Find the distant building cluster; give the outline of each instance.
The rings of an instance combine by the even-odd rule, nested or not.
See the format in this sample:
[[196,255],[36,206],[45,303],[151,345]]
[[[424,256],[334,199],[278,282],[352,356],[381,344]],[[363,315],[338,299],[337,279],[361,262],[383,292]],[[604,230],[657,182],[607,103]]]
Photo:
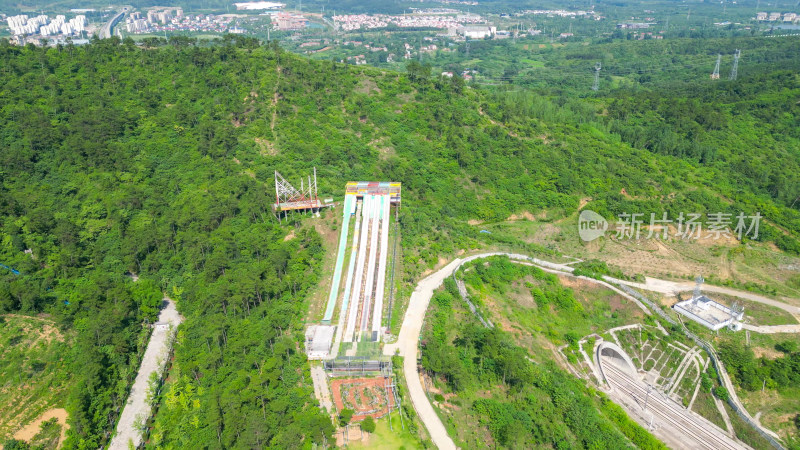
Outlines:
[[51,20],[47,15],[41,15],[30,18],[26,15],[9,16],[6,20],[11,32],[16,36],[40,35],[45,37],[62,35],[67,36],[78,35],[85,30],[87,23],[85,15],[79,15],[67,21],[65,15],[57,15],[55,19]]
[[526,10],[514,14],[515,16],[534,15],[544,15],[548,17],[557,17],[580,18],[590,18],[596,20],[600,20],[604,18],[593,11],[582,11],[584,10],[572,11],[560,9],[560,10]]
[[307,27],[309,20],[305,17],[301,15],[292,13],[280,12],[272,16],[272,22],[274,25],[275,29],[284,31],[305,29]]
[[282,9],[286,4],[276,2],[260,1],[256,2],[248,2],[234,3],[234,4],[238,10],[273,10]]
[[447,4],[457,4],[462,5],[477,6],[479,2],[475,1],[471,1],[453,0],[439,0],[438,3]]
[[758,12],[755,19],[759,21],[776,22],[795,23],[800,22],[800,16],[796,13],[786,13],[782,14],[778,12],[766,13],[768,12]]
[[442,29],[455,28],[464,24],[472,24],[485,22],[481,16],[474,14],[442,15],[387,15],[379,14],[373,15],[359,14],[357,15],[337,15],[333,17],[334,22],[337,27],[344,31],[350,31],[362,29],[368,29],[383,28],[391,26],[396,26],[402,28],[435,28]]
[[656,25],[656,23],[650,22],[629,22],[627,23],[620,23],[615,26],[619,29],[629,29],[633,30],[650,28],[651,26]]
[[168,8],[164,9],[150,9],[144,17],[140,12],[134,12],[126,17],[124,27],[127,32],[135,34],[168,31],[211,32],[232,32],[242,34],[244,30],[234,27],[229,29],[229,25],[232,20],[231,16],[199,15],[184,15],[182,8]]

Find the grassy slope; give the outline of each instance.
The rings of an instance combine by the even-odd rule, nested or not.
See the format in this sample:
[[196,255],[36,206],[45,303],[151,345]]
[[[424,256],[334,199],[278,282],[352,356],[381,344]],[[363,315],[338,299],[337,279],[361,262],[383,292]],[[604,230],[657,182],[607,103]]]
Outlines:
[[0,397],[0,442],[11,437],[16,431],[35,419],[50,408],[64,408],[64,393],[70,377],[65,365],[65,358],[69,353],[69,336],[63,336],[48,319],[13,315],[0,316]]
[[[628,276],[641,275],[670,279],[692,280],[700,273],[713,284],[734,283],[732,287],[745,288],[745,283],[753,283],[755,291],[778,297],[789,296],[786,301],[800,303],[800,277],[795,268],[800,266],[800,257],[777,251],[772,245],[750,241],[745,246],[731,240],[687,242],[680,240],[659,241],[642,239],[638,241],[626,240],[600,239],[587,244],[579,240],[576,230],[577,211],[554,211],[539,213],[534,220],[517,220],[478,225],[495,233],[502,233],[527,242],[548,247],[568,255],[584,259],[599,258],[613,267],[619,268]],[[614,232],[608,231],[607,236],[612,236]]]

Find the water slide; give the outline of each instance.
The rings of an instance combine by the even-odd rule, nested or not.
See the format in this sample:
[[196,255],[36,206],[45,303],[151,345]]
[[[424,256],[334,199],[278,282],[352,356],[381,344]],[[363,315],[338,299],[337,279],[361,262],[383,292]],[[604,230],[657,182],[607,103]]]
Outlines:
[[374,196],[365,195],[363,201],[361,212],[361,217],[357,219],[362,221],[355,272],[355,276],[353,284],[353,294],[351,299],[350,310],[344,337],[344,342],[353,342],[357,316],[359,311],[362,292],[364,266],[366,261],[367,245],[369,226],[369,211],[371,210]]
[[379,265],[377,271],[376,293],[374,301],[374,307],[372,325],[373,337],[375,341],[379,340],[381,328],[382,314],[384,294],[386,278],[388,254],[390,211],[391,204],[387,196],[381,212],[381,229]]
[[346,195],[345,198],[343,212],[343,221],[334,273],[330,292],[323,321],[323,323],[330,324],[334,311],[339,290],[343,262],[346,250],[349,227],[349,219],[354,210],[356,202],[356,196],[352,195]]
[[363,209],[363,202],[359,202],[356,207],[355,228],[354,227],[353,241],[351,247],[347,275],[340,313],[340,330],[336,330],[341,337],[342,330],[341,327],[343,327],[346,319],[352,291],[354,274],[355,276],[356,256],[358,251],[358,247],[360,239],[360,230],[362,222],[360,219]]
[[364,288],[364,300],[362,307],[360,330],[364,331],[368,329],[368,326],[375,279],[375,265],[377,257],[379,230],[379,215],[385,196],[375,196],[370,217],[371,226],[369,259],[368,260],[366,284]]

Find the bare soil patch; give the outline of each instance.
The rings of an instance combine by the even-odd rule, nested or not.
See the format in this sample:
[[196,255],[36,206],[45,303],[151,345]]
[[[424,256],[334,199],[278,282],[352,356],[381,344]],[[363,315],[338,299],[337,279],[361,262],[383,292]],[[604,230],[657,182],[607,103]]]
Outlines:
[[66,422],[68,417],[67,411],[62,408],[54,408],[45,412],[39,417],[21,429],[14,433],[13,439],[29,442],[32,439],[39,433],[42,423],[55,417],[61,427],[61,430],[58,447],[60,448],[63,444],[66,432],[69,426]]
[[331,387],[334,403],[338,411],[349,408],[355,411],[352,421],[360,421],[368,416],[379,418],[388,413],[390,408],[394,408],[394,400],[392,396],[387,395],[387,380],[381,376],[373,378],[356,378],[336,379],[331,382]]

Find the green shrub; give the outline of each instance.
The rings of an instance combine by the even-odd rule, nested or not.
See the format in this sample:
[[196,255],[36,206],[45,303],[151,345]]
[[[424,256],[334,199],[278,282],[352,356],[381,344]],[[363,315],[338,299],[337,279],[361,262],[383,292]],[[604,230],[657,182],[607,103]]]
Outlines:
[[376,424],[374,420],[371,416],[367,416],[360,424],[361,428],[364,432],[370,433],[374,432],[376,428]]

